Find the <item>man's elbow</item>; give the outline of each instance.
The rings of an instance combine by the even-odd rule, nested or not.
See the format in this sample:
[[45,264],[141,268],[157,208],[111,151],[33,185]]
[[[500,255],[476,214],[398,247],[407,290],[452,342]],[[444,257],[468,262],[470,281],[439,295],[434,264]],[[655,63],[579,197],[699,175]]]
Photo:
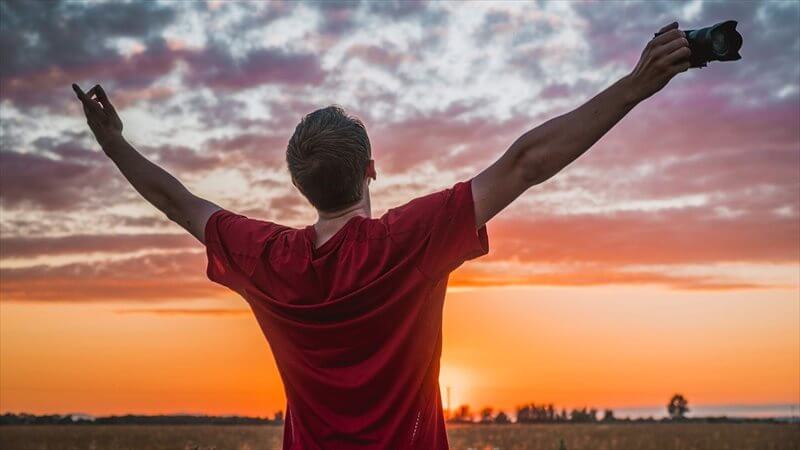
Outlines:
[[526,150],[520,157],[516,167],[518,171],[518,176],[526,186],[531,187],[535,185],[540,184],[552,177],[556,172],[551,166],[546,156],[546,152],[541,148],[535,147]]
[[176,203],[169,198],[165,195],[161,194],[153,194],[151,198],[151,203],[159,210],[166,215],[168,219],[175,222],[179,221],[181,215]]

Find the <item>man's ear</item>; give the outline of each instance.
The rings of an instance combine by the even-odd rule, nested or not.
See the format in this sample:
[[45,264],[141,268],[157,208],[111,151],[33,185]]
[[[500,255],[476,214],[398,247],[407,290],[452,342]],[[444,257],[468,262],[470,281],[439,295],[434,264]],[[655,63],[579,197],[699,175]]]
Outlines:
[[368,163],[368,165],[366,169],[366,177],[374,179],[375,181],[377,176],[374,164],[374,160],[370,159]]

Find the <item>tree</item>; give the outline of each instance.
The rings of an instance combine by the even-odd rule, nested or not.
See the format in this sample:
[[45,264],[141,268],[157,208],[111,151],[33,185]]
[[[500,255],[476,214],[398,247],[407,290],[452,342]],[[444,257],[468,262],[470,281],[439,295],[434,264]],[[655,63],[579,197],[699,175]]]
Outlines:
[[581,409],[573,409],[570,415],[570,419],[572,422],[581,423],[596,422],[597,418],[597,412],[596,408],[588,409],[585,407]]
[[667,406],[669,415],[671,419],[675,420],[679,420],[683,419],[686,413],[689,412],[688,401],[680,394],[675,394],[671,399]]
[[485,424],[488,423],[492,423],[493,421],[493,408],[491,407],[486,407],[482,409],[480,414],[481,418],[480,417],[480,422]]
[[457,410],[456,413],[452,419],[453,422],[473,422],[472,414],[468,405],[460,405]]
[[497,415],[496,415],[494,419],[494,423],[499,424],[508,424],[512,422],[506,413],[502,411],[499,411]]

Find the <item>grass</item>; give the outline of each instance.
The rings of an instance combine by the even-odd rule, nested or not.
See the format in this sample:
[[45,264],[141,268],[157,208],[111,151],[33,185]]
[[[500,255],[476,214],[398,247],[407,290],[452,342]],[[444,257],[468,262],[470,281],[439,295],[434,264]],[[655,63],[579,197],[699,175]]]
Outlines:
[[[800,425],[777,424],[562,424],[558,425],[492,425],[484,426],[454,425],[447,429],[452,450],[708,450],[800,450]],[[238,425],[230,426],[187,425],[183,426],[129,425],[76,426],[39,425],[35,426],[0,426],[0,450],[108,450],[263,450],[280,449],[282,440],[282,427]]]

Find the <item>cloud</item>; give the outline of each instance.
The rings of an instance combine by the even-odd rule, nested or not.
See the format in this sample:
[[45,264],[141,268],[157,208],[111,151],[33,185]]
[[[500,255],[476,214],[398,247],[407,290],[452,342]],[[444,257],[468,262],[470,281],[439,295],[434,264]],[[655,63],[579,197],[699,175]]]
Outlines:
[[170,87],[152,86],[156,81],[176,71],[182,62],[188,66],[182,79],[186,87],[228,90],[244,89],[264,84],[311,84],[323,82],[325,74],[316,55],[277,48],[255,48],[237,59],[223,43],[214,41],[203,47],[187,48],[170,44],[162,33],[176,18],[176,9],[153,2],[112,4],[108,3],[75,4],[63,2],[3,2],[4,25],[0,34],[1,57],[4,63],[0,70],[1,100],[8,101],[16,107],[25,110],[40,106],[53,113],[65,113],[74,101],[70,87],[72,82],[86,83],[85,90],[96,82],[102,82],[121,107],[138,102],[159,101],[176,94]]
[[268,48],[253,50],[238,60],[221,48],[211,47],[200,51],[185,52],[184,59],[190,68],[184,78],[189,87],[207,87],[212,89],[235,90],[245,89],[264,84],[311,84],[323,82],[325,75],[317,56],[307,53],[291,53],[282,49]]
[[381,121],[368,122],[367,127],[378,169],[390,173],[402,173],[410,171],[419,166],[435,164],[439,170],[451,170],[481,162],[486,162],[488,158],[499,157],[524,130],[525,117],[504,121],[493,121],[488,119],[463,117],[475,107],[466,105],[453,105],[444,111],[413,116],[399,122]]
[[173,10],[153,2],[142,2],[81,4],[62,2],[32,2],[11,0],[2,3],[3,26],[0,32],[0,56],[4,63],[0,69],[0,78],[24,78],[54,69],[68,71],[109,59],[116,60],[120,55],[112,43],[113,38],[125,37],[146,40],[153,37],[168,24],[174,20],[175,15]]
[[[70,254],[112,253],[126,253],[145,250],[166,250],[185,249],[197,246],[197,241],[190,235],[185,233],[177,234],[128,234],[117,233],[106,235],[82,235],[76,234],[57,237],[0,237],[0,258],[25,258],[37,256],[52,256]],[[148,220],[143,224],[150,224]]]
[[587,270],[577,270],[569,272],[557,272],[538,274],[488,274],[473,270],[459,270],[452,275],[448,283],[448,287],[489,287],[536,285],[545,286],[567,286],[572,287],[583,286],[626,285],[659,285],[678,290],[730,291],[735,290],[758,289],[791,288],[792,286],[726,279],[722,277],[704,276],[671,275],[663,273],[640,271],[623,271],[610,269],[597,271]]
[[[654,283],[681,289],[746,289],[773,286],[755,276],[685,275],[678,270],[685,265],[731,263],[795,265],[800,261],[800,127],[800,39],[797,2],[689,3],[634,3],[599,9],[592,3],[478,4],[465,8],[423,2],[267,3],[245,8],[239,4],[6,2],[2,8],[0,91],[2,150],[0,154],[0,201],[3,261],[14,259],[14,268],[4,266],[2,293],[18,299],[73,300],[191,298],[222,295],[225,291],[204,279],[204,257],[191,251],[193,238],[166,233],[178,230],[144,203],[103,153],[91,150],[89,132],[72,133],[78,108],[68,84],[103,81],[126,121],[126,131],[145,144],[139,150],[217,202],[254,217],[268,217],[283,223],[308,219],[309,205],[291,186],[285,173],[285,147],[302,115],[334,102],[365,120],[379,173],[372,200],[377,205],[432,191],[446,179],[467,179],[492,163],[520,135],[535,125],[577,106],[634,65],[654,29],[677,18],[684,28],[710,25],[726,18],[738,19],[745,39],[741,62],[717,64],[679,76],[662,92],[639,105],[589,152],[549,182],[533,188],[489,224],[491,251],[482,261],[509,264],[503,273],[482,269],[480,263],[460,269],[450,281],[461,286],[527,283],[558,285],[629,284]],[[537,264],[553,269],[529,274],[526,264]],[[57,265],[53,261],[73,261],[85,254],[94,260]]]
[[748,214],[733,219],[718,215],[710,208],[704,206],[669,209],[657,212],[632,211],[609,214],[537,215],[528,218],[516,217],[491,222],[489,228],[492,250],[486,259],[549,263],[584,262],[614,264],[619,266],[649,264],[695,264],[725,262],[795,263],[800,260],[800,223],[795,216]]
[[204,153],[200,153],[185,146],[175,145],[166,145],[158,147],[142,147],[147,154],[153,153],[159,164],[163,164],[165,168],[195,173],[208,171],[217,168],[221,165],[222,160],[218,155],[208,152]]
[[[94,190],[97,183],[103,183],[110,180],[110,173],[96,166],[55,159],[32,153],[10,152],[1,152],[0,157],[2,161],[0,172],[0,197],[4,208],[14,208],[30,205],[53,210],[73,208],[82,203],[86,191]],[[94,186],[84,183],[92,178]]]
[[0,198],[3,208],[18,209],[25,207],[55,211],[76,209],[92,205],[95,200],[109,201],[120,196],[130,188],[121,184],[111,162],[100,152],[87,149],[80,141],[44,138],[35,140],[30,151],[25,152],[13,150],[0,150]]
[[130,301],[155,301],[173,299],[190,299],[209,298],[230,295],[224,288],[208,281],[205,275],[204,254],[191,252],[152,254],[122,259],[97,262],[83,262],[60,265],[40,265],[17,268],[0,268],[0,274],[3,280],[0,293],[4,301],[37,301],[96,302],[125,300]]
[[[0,71],[0,83],[3,91],[0,100],[7,101],[22,109],[40,106],[52,111],[65,111],[69,102],[74,102],[74,95],[70,95],[70,83],[86,81],[101,74],[107,79],[114,80],[111,87],[128,88],[144,88],[157,78],[172,69],[174,61],[159,35],[160,31],[174,19],[174,12],[153,2],[107,3],[81,4],[62,2],[35,2],[11,1],[2,3],[3,26],[0,35],[0,57],[4,62]],[[132,54],[123,54],[115,44],[118,38],[135,39],[145,50]]]

